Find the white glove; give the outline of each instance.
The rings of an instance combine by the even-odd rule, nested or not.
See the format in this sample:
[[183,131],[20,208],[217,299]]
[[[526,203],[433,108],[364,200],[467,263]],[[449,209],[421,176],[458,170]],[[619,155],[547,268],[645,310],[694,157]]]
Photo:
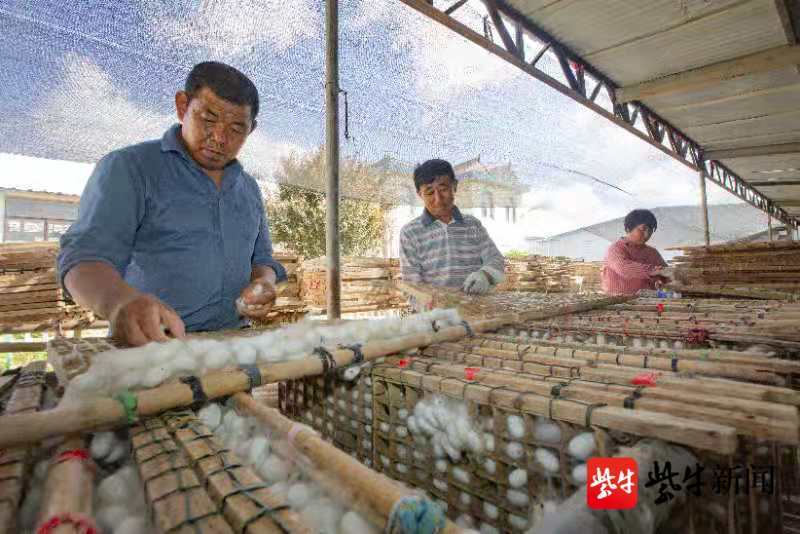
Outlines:
[[463,286],[463,291],[469,294],[485,294],[489,290],[491,286],[488,275],[480,269],[470,274],[466,279]]

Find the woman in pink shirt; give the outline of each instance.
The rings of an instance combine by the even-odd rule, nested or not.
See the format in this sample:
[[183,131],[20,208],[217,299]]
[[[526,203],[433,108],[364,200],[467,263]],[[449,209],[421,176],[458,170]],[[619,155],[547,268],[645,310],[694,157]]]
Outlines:
[[651,211],[643,209],[637,209],[629,213],[625,218],[624,223],[626,235],[611,245],[606,254],[604,267],[602,273],[602,288],[605,293],[611,295],[634,295],[641,289],[654,289],[669,280],[659,273],[667,264],[656,249],[645,244],[657,229],[657,219]]

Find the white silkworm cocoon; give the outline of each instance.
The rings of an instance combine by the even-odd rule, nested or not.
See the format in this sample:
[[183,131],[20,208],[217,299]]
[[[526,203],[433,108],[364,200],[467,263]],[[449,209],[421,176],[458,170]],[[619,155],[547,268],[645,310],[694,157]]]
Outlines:
[[579,484],[585,483],[587,479],[587,468],[586,464],[582,463],[573,467],[572,472],[572,477],[574,481]]
[[347,405],[344,400],[342,400],[340,399],[337,403],[340,409],[345,409]]
[[484,461],[484,469],[490,474],[495,474],[496,470],[496,461],[490,458]]
[[512,514],[509,514],[508,519],[512,527],[518,530],[525,530],[528,526],[528,520],[527,518]]
[[488,433],[484,433],[484,442],[486,449],[486,450],[491,452],[495,450],[495,439],[493,434]]
[[272,485],[268,488],[271,494],[278,498],[286,498],[288,494],[290,487],[287,481],[282,481]]
[[407,451],[406,447],[402,445],[398,445],[396,448],[397,455],[402,458],[406,457],[407,453]]
[[594,453],[596,446],[593,432],[584,432],[577,435],[571,439],[568,445],[567,450],[570,455],[581,460],[586,460]]
[[256,363],[258,352],[256,348],[249,344],[243,343],[238,343],[234,351],[238,365],[252,365]]
[[197,361],[192,356],[187,353],[183,353],[177,355],[170,363],[172,373],[181,373],[192,372],[198,368]]
[[308,522],[314,532],[327,533],[336,533],[342,514],[341,508],[328,498],[322,498],[310,502],[302,509],[301,514]]
[[307,483],[299,482],[290,486],[286,496],[287,502],[292,508],[298,509],[303,507],[313,496],[315,492],[311,485]]
[[111,450],[115,440],[114,432],[106,431],[108,432],[98,432],[92,437],[90,449],[92,459],[99,460],[107,456]]
[[381,422],[379,426],[381,431],[385,433],[389,433],[390,431],[390,426],[388,423],[382,422]]
[[561,438],[561,430],[559,426],[552,421],[542,418],[537,418],[535,425],[534,423],[533,434],[535,440],[545,443],[552,444],[560,442]]
[[333,432],[334,428],[333,423],[329,421],[326,425],[327,429],[331,432]]
[[210,403],[198,411],[198,417],[204,425],[213,431],[219,426],[222,420],[222,412],[218,403]]
[[311,422],[313,422],[313,414],[310,412],[306,412],[304,415],[305,419]]
[[406,465],[399,463],[397,463],[395,467],[398,472],[404,474],[406,474],[408,472],[408,468]]
[[[141,384],[148,388],[152,388],[158,386],[170,377],[171,373],[170,367],[166,365],[158,365],[148,370],[142,379]],[[137,384],[131,384],[132,387]]]
[[370,450],[372,446],[372,444],[370,440],[368,439],[364,439],[362,443],[365,450]]
[[291,470],[291,467],[289,463],[283,460],[277,455],[271,455],[264,461],[258,469],[258,473],[267,481],[275,483],[287,480]]
[[372,430],[372,426],[368,424],[369,425],[365,425],[365,432],[369,434],[371,434]]
[[510,436],[515,439],[521,439],[525,434],[525,427],[524,420],[521,416],[515,415],[510,415],[507,419],[507,429]]
[[249,447],[247,457],[250,464],[256,466],[261,465],[265,460],[269,452],[269,444],[267,438],[263,436],[256,436],[251,440]]
[[113,447],[105,459],[105,463],[115,463],[121,460],[126,457],[129,449],[129,443],[118,440],[115,440]]
[[[351,428],[356,429],[358,428],[358,421],[354,420],[351,420],[350,423]],[[345,421],[346,423],[346,418],[344,415],[340,415],[340,421],[344,423]]]
[[447,487],[448,487],[447,483],[439,479],[434,479],[433,482],[434,487],[441,491],[447,491]]
[[445,456],[445,452],[442,443],[442,434],[437,434],[433,436],[433,442],[434,456],[437,458],[441,458]]
[[415,459],[419,461],[423,461],[426,459],[426,455],[421,451],[418,450],[414,450],[413,455]]
[[212,369],[216,369],[224,367],[227,363],[230,357],[227,350],[222,347],[217,348],[219,349],[212,350],[205,354],[205,367]]
[[487,523],[481,523],[479,532],[481,533],[479,534],[500,534],[500,531],[495,527]]
[[485,417],[482,422],[483,429],[488,431],[492,430],[494,426],[494,422],[492,417]]
[[497,507],[489,502],[484,501],[483,506],[483,510],[487,517],[491,519],[497,519],[499,516],[499,511]]
[[470,475],[467,471],[460,467],[455,467],[452,472],[452,474],[455,479],[463,484],[468,484],[470,480]]
[[527,471],[523,469],[516,469],[509,473],[508,479],[511,486],[515,488],[519,488],[526,485],[528,478]]
[[386,456],[381,454],[380,459],[384,466],[388,466],[390,462],[389,458]]
[[352,398],[353,400],[357,400],[359,397],[360,392],[357,390],[353,390],[352,393]]
[[506,446],[506,452],[507,456],[514,460],[520,460],[524,455],[524,449],[522,444],[517,442],[509,442]]
[[372,419],[372,410],[368,408],[366,410],[365,408],[364,414],[367,419]]
[[404,426],[398,426],[395,430],[398,437],[403,438],[407,437],[408,435],[408,429]]
[[534,453],[535,460],[549,473],[558,473],[560,464],[559,458],[550,450],[543,448],[537,448]]
[[400,409],[398,412],[398,416],[399,418],[404,420],[408,418],[408,410],[406,409]]
[[100,527],[105,531],[113,531],[116,526],[121,524],[128,517],[129,513],[125,504],[118,504],[120,505],[106,506],[102,507],[96,514],[96,520]]
[[371,376],[370,378],[369,376],[365,378],[365,383],[367,386],[371,386],[372,384]]
[[458,516],[455,522],[457,526],[463,529],[469,529],[474,527],[474,521],[473,517],[467,514],[462,514]]
[[139,516],[131,516],[122,521],[113,531],[114,534],[144,534],[149,531],[146,518]]
[[507,492],[507,498],[510,503],[516,506],[524,507],[529,503],[529,499],[528,494],[522,491],[514,489],[509,489]]
[[343,515],[339,527],[339,534],[379,534],[379,529],[378,529],[368,522],[360,515],[356,512],[351,510]]
[[[347,367],[343,370],[341,374],[341,378],[346,381],[352,381],[356,379],[359,375],[361,371],[361,366],[356,365],[352,365]],[[357,394],[356,396],[353,398],[357,398]]]
[[100,483],[97,489],[98,502],[107,504],[122,503],[127,499],[131,487],[138,477],[130,466],[126,466],[107,477]]
[[448,464],[446,460],[440,459],[435,461],[435,468],[440,472],[446,472],[448,467]]
[[464,506],[469,506],[471,502],[471,497],[468,493],[464,492],[461,492],[459,496],[460,503]]

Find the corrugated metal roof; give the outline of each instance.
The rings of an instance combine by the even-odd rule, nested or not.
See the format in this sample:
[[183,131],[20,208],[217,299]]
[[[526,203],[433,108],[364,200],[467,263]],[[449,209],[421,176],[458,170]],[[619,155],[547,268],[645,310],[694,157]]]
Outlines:
[[[606,0],[599,2],[572,0],[505,0],[510,5],[622,87],[631,86],[783,46],[796,44],[800,9],[794,0],[636,0]],[[795,65],[762,72],[729,77],[701,88],[687,88],[646,98],[641,101],[683,131],[707,151],[750,148],[800,142],[800,67]],[[800,149],[800,145],[793,153],[758,157],[737,155],[719,160],[747,181],[763,181],[769,178],[800,179]],[[791,214],[799,213],[800,185],[765,189],[761,191]]]

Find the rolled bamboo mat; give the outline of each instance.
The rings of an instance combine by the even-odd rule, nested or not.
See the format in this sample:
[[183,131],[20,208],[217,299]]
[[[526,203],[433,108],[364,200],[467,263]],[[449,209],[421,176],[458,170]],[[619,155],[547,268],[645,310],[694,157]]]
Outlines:
[[[30,447],[0,448],[0,534],[10,534],[16,532],[17,517],[17,510],[22,500],[22,496],[29,472],[32,451]],[[45,385],[45,375],[46,363],[42,361],[36,361],[27,365],[20,373],[14,384],[10,397],[6,404],[4,414],[30,414],[39,409],[42,403],[42,397]],[[0,425],[0,434],[7,433],[7,429]]]
[[[307,427],[299,426],[291,420],[285,417],[276,409],[260,405],[247,395],[241,393],[233,396],[240,409],[259,420],[280,436],[286,436],[294,447],[311,461],[317,471],[327,474],[331,483],[347,494],[351,500],[349,504],[377,527],[384,528],[393,512],[397,503],[405,497],[412,496],[412,492],[400,484],[377,473],[364,466],[345,453],[325,442]],[[448,520],[441,532],[446,533],[461,532],[458,528]]]
[[133,456],[145,489],[145,498],[151,511],[153,524],[162,532],[212,534],[234,534],[234,530],[227,522],[224,515],[218,508],[200,480],[192,466],[190,459],[172,437],[163,421],[158,418],[152,418],[135,425],[132,430]]
[[310,534],[311,530],[294,510],[289,509],[284,496],[275,495],[264,481],[249,467],[245,466],[239,457],[224,447],[210,429],[200,422],[193,411],[168,412],[160,417],[175,443],[179,446],[215,504],[220,509],[235,532],[244,532],[248,531],[270,533],[293,532]]
[[83,437],[69,437],[57,448],[47,475],[44,492],[40,508],[37,532],[46,532],[50,534],[84,534],[88,528],[94,528],[93,506],[95,467],[90,457]]
[[[126,424],[131,417],[149,417],[171,409],[189,406],[196,401],[192,387],[186,383],[170,383],[151,389],[138,391],[127,398],[127,403],[135,405],[133,414],[118,400],[110,398],[99,398],[79,406],[61,407],[36,414],[0,416],[0,425],[10,431],[0,435],[0,447],[36,442],[47,437],[94,429],[105,426]],[[370,361],[379,357],[439,342],[456,340],[472,334],[497,329],[505,325],[557,316],[625,301],[625,298],[610,297],[594,301],[552,307],[528,312],[498,315],[493,318],[431,332],[367,343],[361,349],[364,361]],[[339,368],[353,363],[357,353],[350,349],[329,350],[330,357],[309,356],[303,359],[272,364],[259,364],[260,383],[268,383],[321,374],[330,367]],[[215,370],[196,379],[206,398],[213,399],[248,390],[252,387],[250,374],[238,368]]]

